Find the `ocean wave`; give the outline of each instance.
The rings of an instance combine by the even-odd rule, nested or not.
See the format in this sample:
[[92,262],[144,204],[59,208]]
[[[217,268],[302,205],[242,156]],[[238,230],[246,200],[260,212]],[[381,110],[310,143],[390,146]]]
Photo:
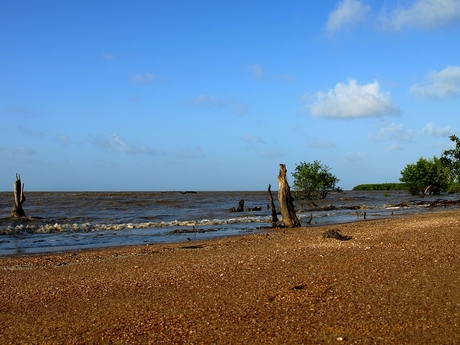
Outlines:
[[110,223],[69,223],[21,224],[7,226],[0,229],[0,235],[11,235],[23,233],[30,233],[41,234],[63,232],[81,232],[104,231],[115,231],[137,229],[187,227],[192,227],[240,224],[263,223],[267,223],[271,222],[270,217],[262,216],[248,216],[244,217],[237,217],[225,219],[180,220],[155,222],[150,222]]
[[[4,218],[0,221],[0,235],[35,234],[64,233],[80,232],[80,233],[100,231],[122,231],[134,229],[160,229],[173,230],[177,228],[205,227],[220,226],[226,227],[254,224],[271,226],[271,216],[265,215],[256,216],[254,215],[246,215],[244,216],[225,218],[206,218],[199,220],[141,221],[110,223],[112,222],[104,223],[95,221],[91,222],[79,222],[53,221],[48,223],[46,219],[38,218],[29,218],[19,223],[15,222],[10,224],[11,220]],[[310,224],[322,224],[330,221],[350,221],[362,216],[361,212],[366,211],[368,212],[367,216],[372,216],[372,210],[380,212],[384,210],[393,212],[400,209],[405,210],[411,209],[416,210],[428,209],[429,204],[413,203],[403,203],[401,204],[386,204],[378,207],[374,206],[361,207],[357,210],[353,211],[348,208],[335,208],[332,210],[311,212],[299,211],[297,216],[301,222],[307,220],[311,221],[310,217],[317,220]],[[282,221],[282,216],[278,215],[280,221]]]

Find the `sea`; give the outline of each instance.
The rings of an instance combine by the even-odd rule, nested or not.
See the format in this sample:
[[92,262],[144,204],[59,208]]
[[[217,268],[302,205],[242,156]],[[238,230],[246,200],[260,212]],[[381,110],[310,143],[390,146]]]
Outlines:
[[[268,232],[272,225],[268,191],[183,191],[162,192],[28,192],[23,207],[28,217],[22,219],[10,219],[9,214],[14,204],[13,192],[0,192],[0,256],[26,255],[108,247],[192,241],[247,234]],[[338,193],[329,193],[326,199],[315,201],[315,206],[306,201],[293,201],[299,218],[303,226],[317,226],[397,216],[417,212],[430,212],[440,207],[430,207],[435,200],[459,200],[459,194],[453,194],[419,197],[410,195],[403,191],[346,191]],[[237,208],[241,200],[244,200],[244,210],[240,212],[229,212],[233,208]],[[272,191],[276,209],[279,213],[279,206],[276,191]],[[453,208],[458,206],[447,206]]]

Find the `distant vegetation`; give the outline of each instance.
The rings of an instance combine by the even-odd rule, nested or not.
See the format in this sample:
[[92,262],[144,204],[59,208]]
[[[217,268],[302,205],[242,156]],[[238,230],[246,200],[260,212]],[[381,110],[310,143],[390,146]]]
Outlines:
[[379,184],[362,184],[358,185],[353,188],[354,191],[380,191],[399,190],[406,190],[408,189],[406,184],[402,183],[381,183]]
[[[358,185],[353,188],[354,191],[407,191],[413,195],[438,195],[445,192],[452,193],[460,193],[460,138],[453,134],[448,138],[455,144],[455,148],[443,151],[441,157],[426,158],[422,157],[415,163],[407,164],[401,172],[401,176],[398,183],[362,184]],[[330,167],[327,166],[316,160],[312,163],[303,162],[296,166],[295,172],[291,174],[294,176],[293,191],[294,197],[299,200],[308,199],[324,199],[329,192],[340,192],[341,188],[337,187],[339,179],[330,172]],[[384,193],[384,195],[390,195],[390,193]]]

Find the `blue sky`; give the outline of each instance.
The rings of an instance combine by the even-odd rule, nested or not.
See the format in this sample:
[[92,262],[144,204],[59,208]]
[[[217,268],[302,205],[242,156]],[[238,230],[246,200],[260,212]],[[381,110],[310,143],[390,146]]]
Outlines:
[[286,164],[290,180],[296,164],[320,160],[340,179],[339,186],[348,190],[361,183],[397,182],[404,167],[422,157],[432,157],[453,146],[448,136],[460,131],[460,0],[237,1],[19,1],[3,0],[0,4],[0,189],[11,192],[16,173],[20,173],[27,191],[120,190],[265,190],[269,183],[276,189],[279,163]]

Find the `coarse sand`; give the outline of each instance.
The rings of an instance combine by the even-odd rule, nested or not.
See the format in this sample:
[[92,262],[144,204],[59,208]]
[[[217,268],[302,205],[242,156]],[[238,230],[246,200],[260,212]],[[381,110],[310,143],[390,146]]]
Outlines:
[[[460,211],[434,211],[424,213],[327,226],[271,230],[266,233],[212,240],[170,244],[162,244],[0,258],[0,344],[364,344],[460,344]],[[344,241],[321,236],[327,230],[336,230],[352,239]]]

